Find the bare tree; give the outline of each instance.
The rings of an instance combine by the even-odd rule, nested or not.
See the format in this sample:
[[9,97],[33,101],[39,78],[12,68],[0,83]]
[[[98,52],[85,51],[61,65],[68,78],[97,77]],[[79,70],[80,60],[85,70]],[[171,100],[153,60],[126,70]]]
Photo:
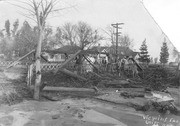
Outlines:
[[25,5],[25,6],[17,4],[11,3],[12,4],[21,8],[27,12],[26,14],[21,14],[28,18],[36,22],[37,23],[38,31],[39,33],[37,46],[36,51],[36,59],[35,63],[36,69],[36,75],[34,91],[34,99],[39,99],[40,90],[41,82],[41,71],[40,62],[41,48],[44,37],[45,27],[46,21],[49,15],[55,12],[58,12],[65,8],[58,8],[56,7],[59,2],[59,0],[30,0],[26,1],[22,0],[21,1],[17,0],[16,2],[18,2]]
[[[78,46],[81,50],[85,50],[89,48],[104,38],[98,33],[98,30],[94,30],[91,26],[84,22],[78,22],[77,24],[67,23],[65,24],[59,29],[61,34],[60,33],[62,40],[61,38],[61,42],[65,43],[72,46]],[[81,70],[82,60],[83,59],[82,55],[79,55],[79,60],[78,58],[79,63],[78,72],[82,71]]]
[[119,43],[119,45],[123,47],[127,47],[131,48],[133,45],[133,39],[130,38],[129,35],[125,34],[125,35],[120,36]]
[[70,45],[74,45],[78,46],[83,50],[90,48],[92,46],[104,38],[98,33],[98,30],[94,30],[91,26],[84,22],[78,22],[77,24],[67,23],[66,23],[61,27],[58,29],[61,31],[61,35],[63,43]]
[[105,28],[107,29],[101,29],[106,35],[105,39],[109,42],[112,43],[110,44],[114,46],[115,44],[115,39],[114,32],[114,28],[109,25]]
[[78,42],[76,42],[79,47],[83,50],[86,48],[89,48],[104,38],[100,35],[99,36],[98,30],[93,30],[91,26],[84,22],[78,22],[78,24],[76,26],[76,34],[77,32],[76,41]]
[[76,41],[76,37],[77,35],[75,29],[76,31],[76,25],[74,25],[71,23],[65,23],[62,28],[63,37],[62,35],[63,39],[65,39],[68,43],[68,44],[73,46],[73,44],[74,46]]
[[[120,35],[118,39],[119,46],[131,48],[133,47],[133,38],[132,40],[128,34],[124,34],[126,35]],[[116,44],[115,36],[114,29],[113,27],[109,26],[107,26],[106,30],[102,29],[104,33],[106,33],[107,36],[106,39],[107,40],[111,42],[112,46],[115,46]]]

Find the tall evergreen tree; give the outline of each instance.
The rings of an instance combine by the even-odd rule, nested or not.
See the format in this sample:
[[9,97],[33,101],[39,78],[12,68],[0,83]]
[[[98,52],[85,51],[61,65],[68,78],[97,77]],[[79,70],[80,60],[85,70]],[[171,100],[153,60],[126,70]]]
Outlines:
[[10,21],[8,20],[6,20],[5,24],[5,28],[7,36],[10,37],[11,34],[10,31],[11,33],[10,28]]
[[140,48],[140,54],[139,61],[145,63],[149,63],[150,62],[150,58],[149,57],[146,43],[146,38],[142,43],[141,47]]
[[165,39],[161,48],[160,57],[160,62],[163,64],[167,63],[168,61],[169,56],[168,47]]
[[17,19],[13,24],[12,36],[15,37],[15,35],[19,26],[19,20]]

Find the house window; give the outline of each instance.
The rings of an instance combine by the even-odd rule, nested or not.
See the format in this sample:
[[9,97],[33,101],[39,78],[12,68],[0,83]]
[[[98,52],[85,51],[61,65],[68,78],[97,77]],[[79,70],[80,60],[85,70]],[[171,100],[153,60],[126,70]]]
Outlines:
[[65,60],[66,58],[64,54],[61,54],[61,59]]

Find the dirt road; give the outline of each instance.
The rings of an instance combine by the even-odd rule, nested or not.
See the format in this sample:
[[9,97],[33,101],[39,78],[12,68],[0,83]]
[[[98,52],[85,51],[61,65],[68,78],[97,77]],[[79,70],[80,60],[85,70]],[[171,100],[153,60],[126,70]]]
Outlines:
[[[163,117],[157,114],[136,112],[135,110],[125,107],[120,107],[113,105],[96,101],[89,99],[76,99],[68,98],[57,102],[43,101],[40,102],[36,101],[25,101],[21,103],[11,106],[4,105],[0,107],[0,126],[164,126],[180,126],[180,121],[179,123],[178,117],[172,116]],[[166,125],[171,123],[173,125]]]

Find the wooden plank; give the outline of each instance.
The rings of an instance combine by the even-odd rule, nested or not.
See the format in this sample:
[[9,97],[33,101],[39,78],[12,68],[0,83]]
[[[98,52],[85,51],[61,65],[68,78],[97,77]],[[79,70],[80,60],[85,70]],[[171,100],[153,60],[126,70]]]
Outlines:
[[99,69],[92,63],[90,59],[83,55],[84,58],[95,68],[99,71]]
[[45,87],[44,87],[43,91],[71,91],[84,92],[95,92],[95,90],[90,88],[77,88],[63,87],[53,87],[47,86]]
[[33,74],[33,70],[34,64],[32,64],[29,66],[28,73],[28,78],[29,76],[28,81],[28,86],[32,86],[31,85]]
[[46,59],[42,54],[41,57],[44,61],[49,62],[48,59]]
[[61,72],[75,78],[77,78],[84,81],[87,81],[87,79],[83,77],[78,75],[78,74],[72,72],[66,69],[60,69],[60,73]]
[[72,56],[63,63],[62,64],[59,68],[54,71],[55,75],[58,71],[58,70],[62,69],[66,64],[67,66],[67,62],[68,63],[74,59],[81,51],[80,49],[79,51],[78,51]]
[[35,52],[35,50],[33,50],[31,51],[22,57],[15,61],[6,68],[7,69],[12,67],[13,66],[17,65],[18,64],[20,60],[22,60],[31,54]]
[[31,85],[30,84],[30,80],[29,82],[30,78],[29,80],[30,76],[30,66],[28,66],[28,70],[27,81],[27,86]]
[[143,71],[142,67],[138,64],[134,58],[131,58],[132,60],[141,71]]
[[104,78],[103,77],[94,72],[91,71],[89,72],[100,78]]

